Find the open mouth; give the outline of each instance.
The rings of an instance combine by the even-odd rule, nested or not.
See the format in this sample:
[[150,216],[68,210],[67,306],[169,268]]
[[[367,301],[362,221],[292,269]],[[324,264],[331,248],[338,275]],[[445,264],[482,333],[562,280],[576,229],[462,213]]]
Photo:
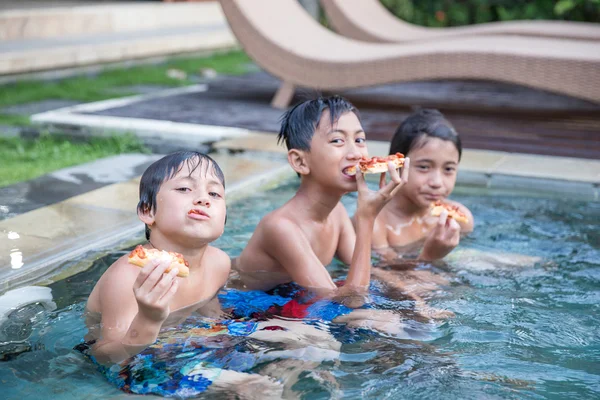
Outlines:
[[351,177],[355,177],[357,168],[356,166],[348,166],[350,167],[345,167],[342,171],[342,173],[346,176]]

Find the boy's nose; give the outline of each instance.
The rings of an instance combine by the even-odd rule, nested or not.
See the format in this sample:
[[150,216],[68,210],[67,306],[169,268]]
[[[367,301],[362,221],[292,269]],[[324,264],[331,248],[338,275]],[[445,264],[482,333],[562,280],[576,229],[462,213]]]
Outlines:
[[441,174],[438,172],[433,172],[430,177],[429,181],[429,185],[432,187],[437,188],[441,186],[442,185],[442,181]]
[[203,197],[199,197],[195,202],[196,204],[204,206],[208,208],[210,208],[210,204],[211,204],[208,198]]
[[346,157],[351,160],[357,160],[362,158],[362,154],[360,150],[356,145],[352,144],[349,145],[351,146],[348,150]]

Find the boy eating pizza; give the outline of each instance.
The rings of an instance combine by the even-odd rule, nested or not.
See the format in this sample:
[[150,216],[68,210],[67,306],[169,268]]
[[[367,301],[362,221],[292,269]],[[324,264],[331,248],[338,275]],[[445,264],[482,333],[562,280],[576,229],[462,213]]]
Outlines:
[[[388,163],[388,171],[392,180],[386,184],[383,173],[379,191],[368,190],[362,171],[356,168],[360,161],[368,156],[365,133],[359,119],[358,112],[352,104],[337,95],[303,102],[290,109],[283,117],[278,139],[288,147],[288,163],[300,177],[300,186],[293,198],[280,208],[265,216],[258,225],[247,246],[234,262],[234,266],[248,289],[268,290],[282,284],[293,282],[303,287],[324,295],[350,294],[368,287],[371,273],[371,240],[375,218],[383,207],[396,193],[407,179],[408,159],[400,177],[393,162]],[[344,285],[338,288],[325,267],[336,256],[350,267]],[[358,190],[358,201],[356,215],[356,232],[340,200],[344,194]]]

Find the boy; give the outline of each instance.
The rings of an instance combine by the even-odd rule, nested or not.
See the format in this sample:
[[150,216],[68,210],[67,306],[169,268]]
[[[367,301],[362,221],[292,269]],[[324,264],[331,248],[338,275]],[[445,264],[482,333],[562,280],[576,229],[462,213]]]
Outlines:
[[[384,205],[393,197],[406,180],[409,163],[408,158],[401,178],[390,162],[388,166],[392,181],[385,185],[385,174],[380,178],[380,191],[374,192],[368,189],[363,176],[359,171],[354,177],[348,174],[348,168],[356,166],[361,158],[368,156],[365,134],[354,106],[341,97],[334,96],[304,102],[295,106],[284,115],[278,139],[287,143],[289,163],[301,178],[300,187],[294,197],[284,205],[263,218],[239,258],[235,260],[235,266],[246,286],[251,289],[268,290],[284,283],[293,282],[322,294],[332,294],[340,290],[350,292],[368,287],[371,273],[371,240],[375,218]],[[343,262],[350,265],[344,288],[338,289],[325,267],[332,261],[335,254]],[[340,201],[343,194],[359,189],[356,217],[356,234],[349,216]]]
[[[407,249],[421,244],[423,248],[419,256],[419,260],[430,261],[443,258],[458,245],[461,233],[471,232],[474,226],[472,214],[465,206],[447,199],[454,189],[462,150],[460,137],[452,125],[437,109],[422,109],[410,115],[397,129],[390,146],[390,155],[399,152],[412,159],[410,178],[397,194],[383,209],[376,219],[373,240],[373,249],[386,259],[393,260],[398,256],[395,250],[401,248]],[[446,210],[437,218],[429,217],[431,204],[437,200],[457,207],[468,218],[466,222],[458,222],[448,217]]]
[[100,317],[100,333],[97,327],[90,327],[90,334],[95,342],[90,351],[99,363],[117,363],[140,352],[156,340],[162,325],[170,325],[199,309],[218,309],[217,291],[226,283],[230,270],[230,258],[222,251],[208,244],[223,234],[226,214],[225,199],[225,185],[223,173],[215,161],[208,156],[197,152],[186,151],[171,154],[153,163],[143,174],[140,184],[140,199],[137,209],[139,217],[146,226],[146,237],[149,243],[144,247],[181,253],[189,263],[189,277],[177,278],[177,268],[165,273],[171,261],[151,261],[142,269],[129,263],[127,254],[117,260],[100,278],[89,297],[86,310]]

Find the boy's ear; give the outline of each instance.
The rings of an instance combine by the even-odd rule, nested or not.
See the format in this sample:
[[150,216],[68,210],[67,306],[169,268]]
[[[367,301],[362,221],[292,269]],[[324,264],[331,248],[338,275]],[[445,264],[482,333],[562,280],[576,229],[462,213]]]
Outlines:
[[309,175],[310,169],[307,160],[307,156],[305,152],[297,149],[292,149],[288,151],[288,161],[291,166],[294,170],[296,172],[301,175]]
[[143,209],[138,209],[138,216],[141,221],[148,226],[152,226],[154,222],[154,214],[150,207],[145,206],[141,208]]

